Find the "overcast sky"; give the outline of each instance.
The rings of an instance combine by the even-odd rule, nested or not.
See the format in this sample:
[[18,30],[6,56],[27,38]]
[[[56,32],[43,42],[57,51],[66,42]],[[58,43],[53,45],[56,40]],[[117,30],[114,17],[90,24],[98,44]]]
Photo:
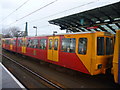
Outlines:
[[28,22],[28,27],[30,37],[35,35],[35,28],[34,30],[33,26],[37,26],[38,30],[38,35],[48,34],[52,34],[54,32],[52,31],[57,31],[58,33],[62,33],[65,31],[59,30],[59,27],[54,25],[49,24],[48,21],[51,20],[65,16],[67,16],[76,13],[84,11],[98,7],[99,7],[113,3],[120,1],[120,0],[0,0],[0,34],[2,29],[3,28],[7,28],[15,26],[19,27],[23,32],[25,29],[25,22]]

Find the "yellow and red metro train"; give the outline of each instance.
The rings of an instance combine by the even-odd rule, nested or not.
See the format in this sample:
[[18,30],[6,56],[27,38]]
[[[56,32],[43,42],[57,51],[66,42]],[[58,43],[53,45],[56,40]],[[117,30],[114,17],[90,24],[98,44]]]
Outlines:
[[41,60],[58,65],[75,70],[88,74],[93,75],[101,74],[105,74],[108,69],[112,67],[113,52],[114,42],[114,35],[111,34],[107,32],[84,32],[80,33],[64,34],[55,35],[43,36],[31,37],[27,37],[9,38],[4,38],[3,41],[3,48],[8,50],[22,54],[28,56],[36,58]]

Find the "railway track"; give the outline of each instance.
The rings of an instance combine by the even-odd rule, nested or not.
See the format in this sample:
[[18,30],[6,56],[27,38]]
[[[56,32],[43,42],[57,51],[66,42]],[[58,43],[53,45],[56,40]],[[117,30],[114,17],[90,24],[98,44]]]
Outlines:
[[64,87],[60,86],[60,83],[59,85],[53,82],[50,80],[49,80],[43,76],[35,72],[23,65],[11,58],[7,56],[2,54],[2,56],[15,64],[19,66],[23,69],[32,74],[36,77],[37,77],[42,80],[49,85],[47,85],[49,89],[50,88],[52,88],[50,87],[55,88],[61,90],[63,90],[63,88]]
[[[76,75],[68,74],[71,72],[63,72],[63,69],[56,66],[55,68],[52,64],[52,67],[51,64],[40,62],[42,61],[32,58],[28,57],[24,57],[18,54],[12,53],[7,51],[3,51],[3,54],[8,56],[9,57],[13,59],[17,62],[18,62],[29,69],[35,72],[39,75],[41,75],[43,76],[52,82],[63,88],[112,88],[117,87],[119,86],[115,84],[112,79],[109,78],[107,74],[107,76],[100,75],[96,76],[91,76],[80,73],[76,73]],[[17,66],[17,64],[13,64],[15,63],[9,60],[7,60],[3,55],[3,64],[16,76],[19,81],[24,82],[26,82],[22,84],[24,85],[25,83],[25,86],[31,89],[32,88],[42,88],[40,87],[44,88],[56,88],[52,86],[53,85],[48,84],[43,80],[42,79],[40,82],[40,78],[35,76],[35,75],[21,68],[21,66]],[[20,74],[16,72],[18,71],[23,74],[23,75],[18,75]],[[42,85],[41,85],[40,86],[42,80],[43,85],[44,84],[45,84],[45,87]],[[24,72],[28,74],[24,76],[24,73]],[[24,78],[29,78],[25,80],[24,79]],[[34,79],[31,79],[32,78]],[[35,81],[36,80],[38,81]]]

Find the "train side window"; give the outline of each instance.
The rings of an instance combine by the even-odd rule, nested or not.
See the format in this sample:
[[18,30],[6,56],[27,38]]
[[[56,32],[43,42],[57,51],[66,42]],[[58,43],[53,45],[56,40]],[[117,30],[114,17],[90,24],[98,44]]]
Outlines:
[[13,40],[10,40],[10,45],[13,45]]
[[10,43],[9,39],[8,41],[7,39],[5,43],[9,45]]
[[51,38],[49,41],[49,47],[50,51],[52,48],[52,44],[53,42]]
[[18,46],[22,46],[22,40],[18,40]]
[[13,45],[16,45],[16,40],[13,40]]
[[104,55],[105,50],[104,43],[104,37],[97,37],[97,55]]
[[33,42],[33,48],[38,48],[38,39],[34,39]]
[[10,40],[8,40],[8,45],[10,45]]
[[41,49],[45,50],[46,48],[46,39],[41,39],[40,42],[40,49]]
[[21,40],[20,45],[21,46],[25,45],[24,44],[23,40]]
[[5,44],[7,44],[7,40],[5,40]]
[[30,48],[33,48],[33,40],[30,40]]
[[71,38],[70,41],[70,51],[71,53],[75,53],[76,40],[75,38]]
[[79,38],[78,51],[79,54],[85,55],[87,51],[87,40],[88,42],[87,38]]
[[58,39],[55,39],[54,44],[54,50],[58,50]]
[[108,38],[107,36],[106,41],[106,55],[112,55],[113,53],[113,46],[114,48],[113,43],[114,43],[112,38]]
[[28,39],[27,42],[27,47],[33,48],[32,47],[32,40]]
[[63,38],[62,41],[62,45],[61,49],[63,52],[67,52],[74,53],[75,51],[76,39],[74,38]]
[[28,38],[27,43],[27,47],[31,47],[28,45],[30,44],[30,40]]

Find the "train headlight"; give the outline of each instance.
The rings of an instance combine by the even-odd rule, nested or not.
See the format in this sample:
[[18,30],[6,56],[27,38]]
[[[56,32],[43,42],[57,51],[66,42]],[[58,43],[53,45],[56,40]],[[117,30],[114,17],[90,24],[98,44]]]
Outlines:
[[101,69],[102,68],[102,64],[98,64],[98,69]]

